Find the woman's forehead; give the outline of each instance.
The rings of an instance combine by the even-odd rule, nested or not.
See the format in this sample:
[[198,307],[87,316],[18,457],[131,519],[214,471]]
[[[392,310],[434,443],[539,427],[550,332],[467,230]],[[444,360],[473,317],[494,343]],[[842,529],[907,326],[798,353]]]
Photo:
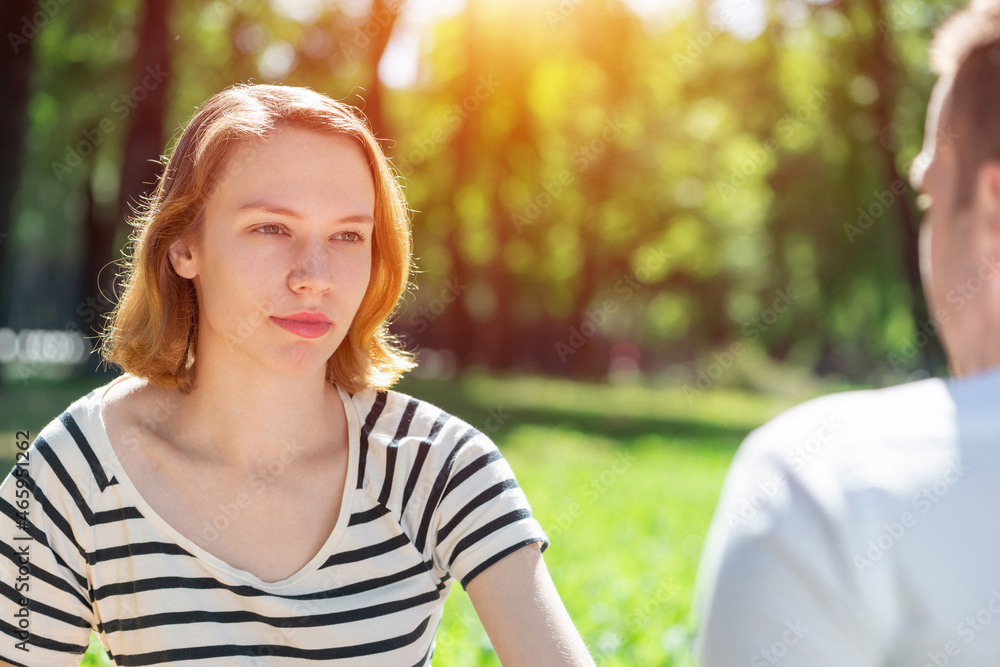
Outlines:
[[280,213],[280,209],[302,213],[301,207],[326,205],[335,208],[350,208],[352,214],[370,213],[374,209],[375,193],[374,177],[363,150],[353,138],[347,135],[292,128],[287,130],[277,130],[265,140],[259,139],[243,142],[234,148],[227,164],[213,186],[205,205],[210,209],[223,208],[227,211],[239,211],[257,202],[267,202],[274,213]]

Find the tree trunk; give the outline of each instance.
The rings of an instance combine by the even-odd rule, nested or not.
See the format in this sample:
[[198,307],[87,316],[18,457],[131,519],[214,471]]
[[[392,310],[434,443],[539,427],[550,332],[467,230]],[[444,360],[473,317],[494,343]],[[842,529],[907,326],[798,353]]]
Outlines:
[[[896,76],[896,60],[892,51],[892,45],[883,29],[875,29],[871,48],[872,54],[870,74],[880,92],[873,106],[873,112],[883,135],[879,143],[885,175],[890,189],[900,178],[895,162],[895,146],[888,144],[892,136],[884,134],[892,127],[894,113],[893,104],[898,91]],[[901,239],[901,251],[903,258],[905,277],[911,292],[911,311],[916,328],[928,320],[928,308],[924,297],[919,267],[918,226],[908,197],[903,196],[896,199]],[[921,348],[924,369],[931,375],[944,359],[939,341],[932,341]],[[886,25],[882,4],[879,0],[864,0],[871,15],[873,24],[877,26]]]
[[378,74],[378,67],[386,48],[399,15],[399,2],[389,2],[389,0],[373,0],[371,17],[367,25],[373,25],[378,26],[378,30],[371,38],[371,47],[367,55],[368,69],[370,73],[370,89],[364,97],[365,103],[364,111],[372,127],[374,134],[380,138],[386,138],[386,126],[383,110],[382,89]]
[[141,30],[137,52],[134,87],[126,93],[126,103],[130,110],[131,121],[125,145],[119,195],[119,217],[121,223],[131,212],[130,208],[140,202],[143,196],[152,191],[161,166],[155,163],[164,147],[164,130],[167,86],[170,70],[170,54],[168,48],[168,27],[170,0],[145,0],[145,16]]
[[[4,103],[0,105],[0,284],[10,285],[7,281],[9,239],[13,224],[13,202],[19,181],[23,143],[28,127],[26,111],[30,93],[30,74],[32,59],[32,40],[40,29],[32,22],[37,7],[36,0],[5,0],[6,8],[0,15],[0,33],[4,38],[4,54],[0,61],[0,88],[3,92]],[[6,326],[8,322],[11,294],[9,289],[0,289],[0,326]]]
[[[459,357],[461,369],[468,363],[470,355],[475,349],[471,341],[478,336],[478,323],[473,319],[467,304],[468,294],[467,288],[455,300],[448,308],[446,321],[448,346]],[[474,114],[462,120],[449,147],[457,157],[453,183],[441,185],[445,191],[453,194],[459,191],[465,179],[475,179],[475,171],[473,167],[472,153],[477,123]],[[452,282],[465,288],[471,287],[472,273],[461,246],[462,232],[462,221],[455,212],[452,204],[451,226],[446,236],[445,245],[451,264]],[[463,99],[475,90],[478,63],[473,2],[467,2],[464,15],[466,22],[466,43],[469,56],[467,66],[461,77],[459,92]]]
[[[122,160],[117,219],[111,222],[97,219],[91,209],[86,222],[87,262],[84,269],[85,283],[85,299],[95,289],[98,313],[110,310],[115,293],[116,271],[105,267],[120,255],[115,245],[117,238],[126,238],[132,228],[125,221],[153,190],[161,167],[158,163],[165,140],[164,126],[170,69],[168,26],[171,0],[146,0],[135,63],[133,88],[125,92],[123,100],[129,111],[129,127]],[[99,329],[104,320],[98,317],[93,324]]]

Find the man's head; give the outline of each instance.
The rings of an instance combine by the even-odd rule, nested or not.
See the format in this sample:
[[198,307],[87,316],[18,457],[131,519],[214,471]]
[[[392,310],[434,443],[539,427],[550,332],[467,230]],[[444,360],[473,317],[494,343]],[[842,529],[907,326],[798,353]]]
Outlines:
[[971,374],[1000,364],[1000,0],[973,0],[968,7],[950,18],[937,32],[931,50],[932,68],[939,77],[929,105],[923,150],[914,162],[911,176],[914,186],[922,190],[931,207],[921,230],[921,265],[924,287],[931,311],[941,329],[943,342],[955,374]]

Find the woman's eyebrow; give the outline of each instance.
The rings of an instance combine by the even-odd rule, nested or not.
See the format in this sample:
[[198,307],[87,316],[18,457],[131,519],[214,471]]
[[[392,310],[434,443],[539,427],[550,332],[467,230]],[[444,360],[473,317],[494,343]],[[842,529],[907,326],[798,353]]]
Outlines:
[[[297,212],[291,209],[266,202],[250,202],[239,207],[236,212],[251,211],[256,211],[289,217],[302,220],[302,216]],[[374,225],[374,217],[370,214],[364,213],[362,214],[354,214],[342,217],[336,222],[347,223],[362,223]]]

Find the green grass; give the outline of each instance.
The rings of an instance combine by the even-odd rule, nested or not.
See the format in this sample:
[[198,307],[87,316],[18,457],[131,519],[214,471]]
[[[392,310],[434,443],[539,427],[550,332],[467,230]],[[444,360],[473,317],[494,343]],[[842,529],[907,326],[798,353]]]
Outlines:
[[[689,642],[693,631],[688,615],[699,554],[728,464],[741,440],[752,429],[784,409],[815,393],[779,396],[720,389],[688,401],[679,387],[594,385],[542,378],[471,376],[459,382],[406,380],[394,388],[434,403],[484,430],[501,448],[552,542],[544,557],[562,599],[599,665],[690,665]],[[500,666],[466,593],[456,583],[450,595],[438,633],[435,665]],[[6,436],[33,419],[33,437],[39,428],[95,382],[32,393],[18,406],[3,402],[0,411],[0,432]],[[82,666],[110,665],[94,634]],[[0,458],[6,471],[12,460]]]
[[[649,434],[617,441],[576,431],[541,425],[514,427],[502,447],[544,528],[553,540],[545,558],[556,585],[574,621],[601,665],[631,665],[686,664],[686,642],[690,634],[686,619],[699,551],[735,441],[721,436],[701,449],[696,440]],[[476,621],[466,595],[453,591],[442,627],[438,654],[442,665],[500,665],[491,654],[474,664],[468,658],[471,633],[474,645],[483,643],[483,632]],[[455,612],[476,631],[463,633],[463,620]]]

